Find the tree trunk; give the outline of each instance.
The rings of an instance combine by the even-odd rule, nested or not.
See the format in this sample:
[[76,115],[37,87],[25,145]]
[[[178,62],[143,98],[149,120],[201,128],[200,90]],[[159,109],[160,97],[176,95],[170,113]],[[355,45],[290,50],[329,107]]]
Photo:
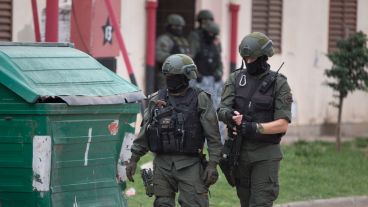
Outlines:
[[338,113],[338,117],[336,129],[336,151],[339,152],[340,152],[341,148],[341,119],[342,115],[343,101],[343,97],[341,93],[339,96]]

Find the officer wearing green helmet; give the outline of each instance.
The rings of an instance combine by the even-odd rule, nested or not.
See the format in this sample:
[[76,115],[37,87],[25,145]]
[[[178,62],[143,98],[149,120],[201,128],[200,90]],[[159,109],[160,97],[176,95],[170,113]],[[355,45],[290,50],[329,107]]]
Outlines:
[[[219,162],[222,146],[218,129],[218,119],[210,97],[207,93],[197,88],[189,86],[189,79],[197,79],[197,68],[193,61],[189,56],[182,54],[176,54],[168,57],[164,62],[162,68],[162,72],[166,77],[167,88],[161,89],[149,97],[148,106],[145,111],[141,131],[131,147],[132,156],[126,167],[127,178],[132,181],[136,169],[137,163],[141,157],[149,151],[154,152],[155,155],[153,163],[153,189],[155,197],[154,207],[175,207],[175,193],[179,192],[178,202],[182,206],[188,207],[191,206],[208,207],[208,188],[218,180],[218,173],[216,167]],[[204,141],[207,141],[209,160],[207,162],[203,155]]]
[[[241,68],[233,72],[228,79],[225,84],[218,113],[219,119],[228,125],[228,143],[236,143],[231,141],[237,140],[241,142],[240,149],[240,154],[235,170],[231,172],[234,179],[234,183],[242,207],[259,206],[271,207],[278,196],[279,188],[278,176],[280,160],[282,159],[282,153],[279,145],[281,138],[287,131],[288,125],[291,121],[291,111],[292,97],[291,90],[284,75],[278,73],[270,70],[270,66],[267,62],[268,58],[273,56],[274,52],[272,42],[265,34],[258,32],[253,32],[243,38],[239,46],[239,52],[245,63],[246,69]],[[230,173],[225,171],[221,164],[224,173]]]
[[185,21],[183,17],[177,14],[170,14],[167,18],[165,23],[166,27],[166,32],[158,37],[156,43],[156,80],[155,89],[165,88],[165,81],[163,76],[161,70],[162,65],[166,58],[173,54],[184,54],[191,55],[190,45],[187,39],[183,35],[183,29],[185,26]]

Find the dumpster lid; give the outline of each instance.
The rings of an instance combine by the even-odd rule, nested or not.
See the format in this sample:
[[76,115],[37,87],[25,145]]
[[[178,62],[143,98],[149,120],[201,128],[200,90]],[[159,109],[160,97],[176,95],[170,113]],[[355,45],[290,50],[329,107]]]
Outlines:
[[87,54],[71,47],[74,45],[67,43],[7,43],[0,42],[0,83],[7,87],[25,100],[30,103],[42,102],[43,100],[55,97],[60,98],[70,105],[81,105],[114,104],[135,102],[145,98],[144,94],[134,85],[120,77],[105,67],[96,60]]

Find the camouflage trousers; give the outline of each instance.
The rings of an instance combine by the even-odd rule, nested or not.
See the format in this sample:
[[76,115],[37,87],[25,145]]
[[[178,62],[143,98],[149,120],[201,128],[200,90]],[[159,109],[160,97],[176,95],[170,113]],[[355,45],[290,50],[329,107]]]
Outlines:
[[[224,83],[221,81],[215,82],[215,80],[213,76],[203,76],[201,82],[197,82],[196,80],[192,80],[190,83],[191,86],[195,86],[203,90],[211,95],[211,97],[213,104],[214,108],[217,110],[220,104],[221,99],[221,95],[223,88]],[[225,131],[225,126],[223,122],[219,122],[219,128],[221,136],[221,140],[223,144],[226,136]]]
[[279,166],[280,160],[266,160],[250,163],[243,161],[241,161],[238,168],[236,172],[236,186],[237,194],[240,200],[241,207],[272,207],[273,203],[278,196],[279,190],[279,185],[278,178]]
[[176,192],[179,192],[178,203],[183,207],[209,207],[208,198],[208,189],[201,178],[203,172],[203,168],[199,162],[176,171],[175,165],[172,165],[170,170],[163,168],[158,165],[154,165],[154,177],[153,177],[155,201],[154,202],[154,207],[175,207],[175,198]]

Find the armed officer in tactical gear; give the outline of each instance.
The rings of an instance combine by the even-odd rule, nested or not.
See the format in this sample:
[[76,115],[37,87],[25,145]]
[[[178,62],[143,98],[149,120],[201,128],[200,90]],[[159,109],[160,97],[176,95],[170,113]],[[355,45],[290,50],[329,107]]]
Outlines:
[[[189,79],[195,79],[197,76],[197,68],[193,61],[189,56],[182,54],[176,54],[168,57],[165,61],[162,68],[163,74],[166,76],[167,88],[161,89],[149,98],[148,108],[145,111],[143,125],[139,134],[131,147],[132,156],[126,168],[127,176],[132,182],[138,160],[149,151],[154,152],[155,156],[153,163],[154,167],[153,174],[154,194],[156,198],[154,204],[155,207],[175,207],[175,193],[179,192],[178,203],[184,207],[191,207],[195,206],[204,207],[208,207],[208,187],[217,181],[218,175],[216,167],[220,157],[222,146],[218,129],[218,122],[216,113],[211,100],[210,95],[200,89],[189,86]],[[203,157],[203,148],[205,140],[207,141],[209,160],[207,164]]]
[[158,37],[156,43],[156,81],[155,88],[156,90],[164,88],[166,84],[165,79],[161,71],[162,65],[166,58],[173,54],[184,54],[191,55],[190,46],[188,40],[184,37],[183,33],[183,29],[185,26],[185,21],[183,17],[177,14],[170,14],[166,20],[166,32]]
[[282,159],[282,153],[279,145],[281,138],[287,131],[288,125],[291,121],[291,112],[292,96],[285,76],[271,70],[267,60],[274,54],[272,42],[267,36],[259,32],[253,32],[243,38],[239,46],[239,52],[245,63],[246,69],[241,68],[232,73],[225,84],[218,113],[219,119],[228,125],[229,131],[229,139],[241,139],[241,144],[239,160],[234,173],[236,190],[242,207],[254,207],[256,206],[271,207],[278,196],[279,188],[278,176],[280,159]]

